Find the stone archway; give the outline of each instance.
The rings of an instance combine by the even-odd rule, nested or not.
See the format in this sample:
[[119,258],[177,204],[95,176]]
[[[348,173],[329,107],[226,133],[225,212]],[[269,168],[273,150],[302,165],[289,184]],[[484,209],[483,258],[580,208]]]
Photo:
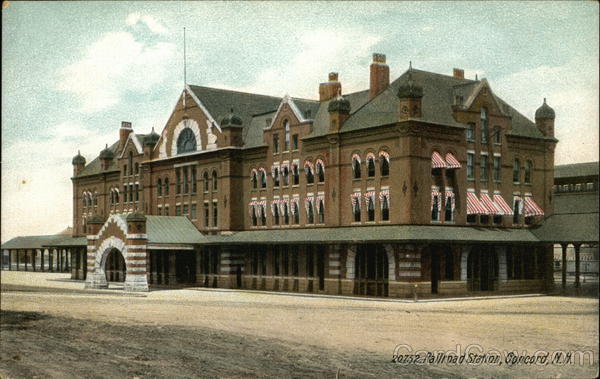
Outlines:
[[[93,269],[89,273],[86,280],[85,288],[108,288],[108,284],[106,278],[105,267],[108,254],[115,249],[121,253],[125,261],[126,271],[128,266],[127,249],[125,242],[119,238],[112,236],[103,241],[96,251],[95,258],[93,261],[88,261],[88,270]],[[89,267],[91,263],[92,267]]]
[[[355,279],[355,260],[357,249],[357,245],[350,245],[347,250],[346,257],[346,279]],[[389,266],[388,279],[390,281],[396,281],[396,268],[395,257],[392,245],[390,244],[384,244],[383,246],[386,252],[388,260],[388,268]]]

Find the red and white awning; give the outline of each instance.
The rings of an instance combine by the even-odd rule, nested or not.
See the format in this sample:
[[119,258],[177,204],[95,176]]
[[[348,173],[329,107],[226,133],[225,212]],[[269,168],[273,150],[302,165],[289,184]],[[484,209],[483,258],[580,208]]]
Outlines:
[[480,194],[481,202],[483,205],[487,210],[486,214],[491,215],[497,215],[501,214],[499,208],[497,207],[489,196],[488,193],[483,192]]
[[312,174],[314,174],[314,167],[313,163],[307,160],[304,163],[304,169],[307,174],[310,172]]
[[[294,214],[295,216],[299,201],[299,197],[294,197],[290,200],[291,204],[291,212],[293,216]],[[294,205],[295,203],[295,207]]]
[[354,192],[350,195],[351,197],[351,201],[352,205],[359,204],[361,199],[361,192]]
[[359,155],[355,153],[355,154],[352,155],[352,160],[355,161],[355,160],[358,161],[359,165],[361,163],[361,159]]
[[446,189],[445,194],[446,198],[446,202],[450,201],[451,203],[451,209],[453,213],[455,209],[455,195],[452,189]]
[[374,162],[376,160],[375,156],[376,155],[371,152],[370,152],[366,155],[366,159],[367,161],[372,160]]
[[533,199],[531,196],[525,196],[524,201],[524,214],[526,217],[531,216],[543,216],[544,212],[539,206]]
[[446,162],[438,152],[434,151],[432,155],[432,168],[446,168],[447,166]]
[[388,163],[390,162],[390,158],[389,153],[388,153],[385,151],[380,151],[379,154],[380,159],[382,156]]
[[429,210],[433,210],[434,205],[436,196],[437,196],[437,208],[439,212],[441,208],[441,200],[440,193],[439,189],[435,188],[432,188],[431,193],[431,209]]
[[500,193],[494,193],[493,198],[494,202],[496,205],[500,210],[500,215],[504,215],[508,216],[509,215],[513,216],[513,210],[503,198]]
[[305,199],[305,207],[307,214],[307,216],[312,208],[312,205],[314,200],[314,196],[307,196]]
[[325,167],[324,163],[322,159],[317,159],[315,164],[318,168],[320,166],[324,171]]
[[467,213],[468,215],[479,214],[487,214],[487,210],[479,200],[474,192],[467,192]]
[[460,168],[462,167],[458,160],[456,158],[452,153],[447,153],[445,158],[446,164],[446,168],[452,169],[455,168]]

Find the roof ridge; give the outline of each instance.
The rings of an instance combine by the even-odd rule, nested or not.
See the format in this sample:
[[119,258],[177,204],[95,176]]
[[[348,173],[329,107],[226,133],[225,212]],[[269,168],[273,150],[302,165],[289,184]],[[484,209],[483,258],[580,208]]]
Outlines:
[[424,73],[432,75],[439,76],[458,81],[464,81],[467,82],[462,84],[464,84],[480,82],[475,80],[463,78],[457,78],[451,75],[448,75],[434,72],[412,68],[405,71],[401,76],[405,73],[411,70],[417,72]]
[[190,84],[189,86],[192,87],[202,88],[219,91],[225,92],[229,92],[241,94],[257,96],[264,97],[281,100],[283,97],[274,96],[255,93],[236,90],[212,87],[205,86],[193,85]]

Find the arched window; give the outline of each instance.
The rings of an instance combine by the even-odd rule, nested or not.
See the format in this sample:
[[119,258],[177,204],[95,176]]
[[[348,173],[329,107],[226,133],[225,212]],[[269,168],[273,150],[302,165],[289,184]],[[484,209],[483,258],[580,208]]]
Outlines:
[[262,188],[266,188],[267,186],[267,175],[265,170],[263,169],[262,169],[258,172],[260,173],[261,187]]
[[279,225],[280,221],[279,213],[279,209],[278,205],[276,201],[273,201],[272,205],[273,223],[275,225]]
[[189,128],[184,128],[180,134],[177,140],[177,152],[178,154],[196,151],[197,147],[196,139],[193,131]]
[[131,175],[133,174],[133,152],[131,151],[129,151],[128,158],[128,164],[129,170],[128,174]]
[[488,125],[488,114],[487,109],[482,107],[480,115],[481,115],[481,143],[486,144],[488,143],[488,132],[489,134]]
[[299,183],[299,166],[297,162],[294,162],[292,165],[293,184],[294,185],[298,185]]
[[115,204],[118,204],[119,202],[119,192],[118,188],[116,188],[114,189],[115,197]]
[[207,172],[204,172],[203,175],[203,188],[204,192],[208,192],[209,188],[209,176]]
[[360,197],[356,199],[353,199],[353,209],[354,221],[356,222],[360,222],[361,220]]
[[381,196],[382,219],[384,221],[388,221],[389,219],[389,195]]
[[289,211],[288,204],[287,202],[283,202],[283,208],[284,224],[288,225],[289,223]]
[[354,175],[354,179],[358,179],[361,178],[361,163],[360,156],[357,155],[359,154],[354,154],[352,158],[352,167]]
[[532,172],[533,164],[531,160],[527,160],[525,166],[524,178],[524,182],[527,184],[531,184],[531,176]]
[[316,169],[319,183],[323,183],[325,180],[325,172],[323,160],[319,159],[316,161]]
[[368,221],[374,221],[375,219],[375,209],[374,200],[373,196],[368,196],[367,199]]
[[256,207],[254,206],[252,206],[251,211],[252,224],[253,226],[257,226],[258,222],[258,220],[256,212]]
[[256,169],[253,169],[251,173],[251,177],[252,187],[253,189],[257,189],[258,186],[257,173]]
[[290,128],[289,121],[287,120],[284,121],[285,137],[285,151],[289,151],[290,149]]
[[515,159],[514,161],[513,168],[513,182],[518,183],[520,179],[520,163],[519,159]]
[[304,167],[306,175],[307,184],[311,184],[314,183],[314,167],[312,163],[308,161],[306,161]]
[[217,172],[215,171],[213,171],[212,174],[213,187],[213,191],[216,191],[218,188]]
[[311,200],[307,202],[306,201],[307,211],[307,224],[313,224],[314,222],[314,216],[313,201]]
[[298,202],[292,202],[291,208],[292,206],[293,222],[295,224],[299,224],[299,217]]
[[368,177],[374,177],[375,175],[375,158],[374,154],[370,153],[367,156],[367,165]]
[[162,180],[159,178],[157,182],[157,194],[158,196],[162,196],[163,193],[162,188]]
[[319,221],[317,221],[321,224],[324,224],[324,201],[323,199],[319,199],[318,203],[318,207],[317,211],[319,216]]
[[164,181],[164,189],[163,191],[164,195],[169,195],[169,179],[167,176]]
[[379,155],[381,163],[380,166],[381,176],[388,176],[389,174],[389,155],[386,151],[381,151]]
[[282,165],[281,171],[283,179],[283,185],[285,186],[289,185],[289,167],[286,163],[286,165]]
[[196,193],[197,191],[197,170],[196,166],[192,166],[191,170],[192,192],[192,193]]

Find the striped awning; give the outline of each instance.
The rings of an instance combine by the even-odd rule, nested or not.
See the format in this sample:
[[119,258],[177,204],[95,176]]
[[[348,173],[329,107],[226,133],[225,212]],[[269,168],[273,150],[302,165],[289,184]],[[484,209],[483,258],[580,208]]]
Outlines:
[[524,201],[524,214],[526,217],[531,216],[543,216],[544,212],[539,206],[533,199],[531,196],[525,196]]
[[467,192],[467,213],[468,215],[477,214],[489,214],[486,212],[488,212],[486,208],[481,203],[474,192]]
[[499,208],[497,207],[489,196],[488,193],[483,192],[480,194],[481,202],[483,205],[487,210],[487,214],[490,215],[500,215],[501,213]]
[[493,198],[494,202],[501,212],[500,215],[513,215],[513,210],[503,198],[500,193],[494,193]]
[[445,158],[446,162],[446,168],[460,168],[462,167],[458,160],[456,158],[452,153],[447,153]]
[[432,155],[432,168],[446,168],[447,166],[446,162],[438,152],[434,151]]

